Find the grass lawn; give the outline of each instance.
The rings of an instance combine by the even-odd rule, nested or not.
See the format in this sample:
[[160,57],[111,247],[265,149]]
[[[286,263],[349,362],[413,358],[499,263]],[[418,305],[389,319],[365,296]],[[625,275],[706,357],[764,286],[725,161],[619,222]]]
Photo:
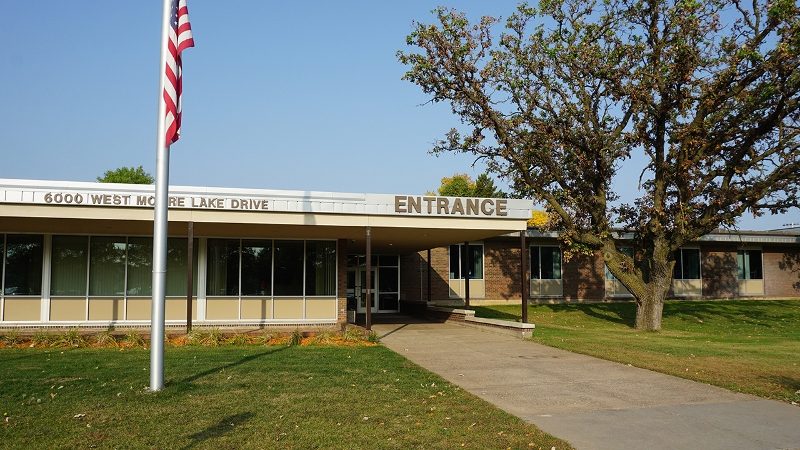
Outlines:
[[51,448],[78,448],[231,449],[250,448],[283,449],[468,448],[563,449],[571,447],[468,393],[381,346],[339,346],[225,345],[210,347],[196,346],[165,347],[165,389],[155,395],[144,392],[149,380],[149,348],[14,348],[0,349],[0,408],[6,419],[0,426],[0,447],[26,449]]
[[[646,332],[633,330],[636,303],[614,303],[529,306],[529,322],[536,324],[533,340],[546,345],[686,378],[764,397],[800,403],[800,301],[737,300],[733,301],[669,301],[665,303],[661,332]],[[475,306],[476,316],[521,321],[520,306]]]

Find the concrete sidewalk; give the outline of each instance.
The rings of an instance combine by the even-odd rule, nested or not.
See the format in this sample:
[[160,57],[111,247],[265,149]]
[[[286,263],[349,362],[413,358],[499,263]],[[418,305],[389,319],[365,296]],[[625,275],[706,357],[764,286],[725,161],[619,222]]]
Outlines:
[[551,434],[567,441],[580,450],[669,449],[735,450],[800,449],[800,407],[728,391],[724,389],[650,371],[556,349],[515,338],[450,323],[398,323],[372,325],[385,346],[467,390]]

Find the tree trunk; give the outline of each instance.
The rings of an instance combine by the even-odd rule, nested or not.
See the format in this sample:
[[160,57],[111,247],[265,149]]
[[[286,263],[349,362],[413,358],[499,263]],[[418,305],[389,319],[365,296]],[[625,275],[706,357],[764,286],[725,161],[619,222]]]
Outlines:
[[651,279],[645,294],[638,298],[638,304],[634,328],[638,330],[655,331],[660,330],[661,326],[664,301],[669,291],[672,280],[672,264],[665,264],[655,264],[654,270],[650,273]]

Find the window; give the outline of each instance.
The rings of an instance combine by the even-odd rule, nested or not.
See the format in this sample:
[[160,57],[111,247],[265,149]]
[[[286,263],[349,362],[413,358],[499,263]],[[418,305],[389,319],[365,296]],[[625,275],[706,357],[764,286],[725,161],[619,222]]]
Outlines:
[[90,256],[89,291],[89,296],[124,296],[125,286],[126,244],[126,238],[112,237],[91,237],[89,256]]
[[761,250],[739,250],[737,255],[738,269],[738,280],[759,280],[763,279],[762,262],[762,254]]
[[274,295],[279,296],[302,296],[304,286],[303,282],[304,274],[304,241],[300,240],[293,240],[281,241],[275,240],[274,245]]
[[241,263],[242,267],[241,272],[242,296],[270,296],[272,292],[272,242],[261,240],[242,240]]
[[87,292],[88,258],[88,244],[89,238],[85,236],[52,236],[51,286],[51,296],[85,296]]
[[[152,270],[153,254],[152,237],[129,237],[127,251],[127,285],[126,292],[128,296],[152,296]],[[166,265],[167,270],[165,296],[180,296],[185,297],[187,293],[187,267],[188,243],[186,238],[167,238],[167,250]],[[196,295],[197,288],[198,250],[198,239],[193,240],[193,295]]]
[[238,295],[239,291],[239,240],[225,239],[209,239],[207,245],[207,295],[216,296],[231,296]]
[[335,242],[329,241],[308,241],[306,244],[306,269],[305,296],[322,295],[331,296],[336,294],[336,246]]
[[6,235],[5,253],[3,250],[2,242],[0,238],[0,254],[4,255],[5,266],[3,279],[4,283],[2,292],[6,295],[41,295],[43,255],[43,235]]
[[450,279],[463,279],[465,272],[470,279],[483,279],[483,244],[470,244],[466,270],[462,267],[463,263],[463,254],[465,245],[450,245]]
[[680,248],[675,253],[675,264],[673,272],[673,278],[677,280],[697,280],[701,279],[700,266],[701,268],[700,257],[700,249],[688,249]]
[[531,279],[559,280],[562,278],[561,267],[562,258],[561,257],[561,252],[559,247],[537,246],[531,246],[530,250],[531,270]]

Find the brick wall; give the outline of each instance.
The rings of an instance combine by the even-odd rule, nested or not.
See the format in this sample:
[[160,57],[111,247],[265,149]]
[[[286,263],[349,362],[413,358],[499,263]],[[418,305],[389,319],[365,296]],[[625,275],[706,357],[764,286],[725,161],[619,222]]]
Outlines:
[[793,252],[786,252],[786,248],[776,247],[769,247],[765,246],[762,253],[763,261],[765,297],[776,298],[787,297],[796,298],[800,296],[800,250]]
[[704,298],[735,298],[738,296],[737,273],[737,250],[736,245],[728,245],[723,244],[719,245],[705,246],[701,249],[701,271],[703,295]]
[[519,240],[513,241],[501,240],[484,241],[484,266],[485,300],[498,300],[521,299],[520,272],[520,257]]
[[337,298],[337,323],[345,323],[347,320],[346,314],[347,304],[346,294],[347,288],[347,249],[348,241],[345,239],[339,239],[337,242],[337,269],[338,275]]
[[563,291],[564,299],[570,301],[593,300],[601,300],[605,298],[605,278],[604,263],[602,257],[598,251],[593,256],[581,255],[574,255],[567,261],[564,257],[562,265],[562,271]]

